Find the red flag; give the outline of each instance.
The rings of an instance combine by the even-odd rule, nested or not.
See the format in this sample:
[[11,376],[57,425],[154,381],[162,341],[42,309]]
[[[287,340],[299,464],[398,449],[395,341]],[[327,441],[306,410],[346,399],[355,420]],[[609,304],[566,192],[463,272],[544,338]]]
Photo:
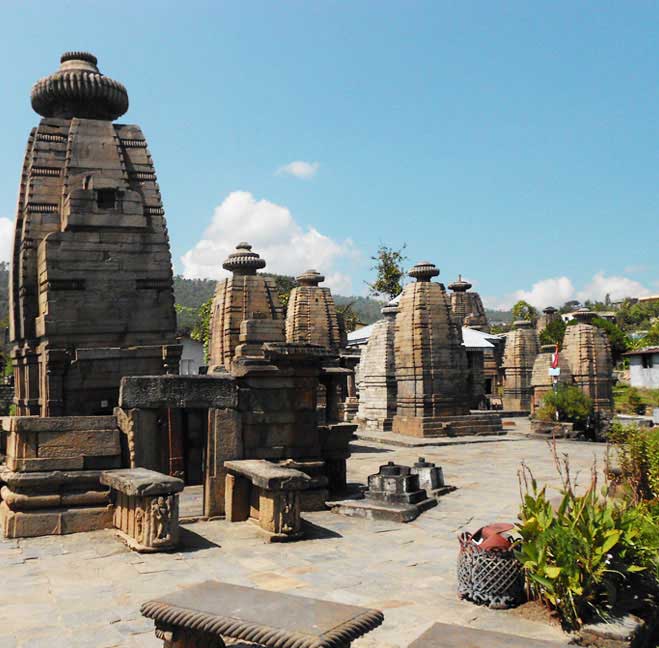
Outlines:
[[555,369],[558,367],[559,363],[559,346],[557,343],[555,346],[555,351],[552,355],[551,364],[551,368]]

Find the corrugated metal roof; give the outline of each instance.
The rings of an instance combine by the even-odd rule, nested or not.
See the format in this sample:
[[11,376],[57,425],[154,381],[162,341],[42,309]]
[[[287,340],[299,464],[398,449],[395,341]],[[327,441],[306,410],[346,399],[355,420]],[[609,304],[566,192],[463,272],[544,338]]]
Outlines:
[[654,353],[659,353],[659,346],[650,346],[644,347],[636,350],[628,351],[622,355],[628,356],[633,355],[642,355]]
[[[497,338],[496,336],[468,327],[462,327],[463,343],[466,348],[475,349],[483,349],[492,348],[495,346],[488,340]],[[348,346],[354,346],[367,343],[373,329],[373,324],[366,326],[358,329],[348,334]]]

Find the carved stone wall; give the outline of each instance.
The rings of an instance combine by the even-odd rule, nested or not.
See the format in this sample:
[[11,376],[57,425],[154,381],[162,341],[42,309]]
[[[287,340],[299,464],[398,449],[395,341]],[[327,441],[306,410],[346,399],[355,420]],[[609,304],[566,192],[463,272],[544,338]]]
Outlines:
[[503,367],[505,374],[503,386],[503,406],[505,410],[530,410],[533,392],[531,381],[534,362],[539,351],[539,345],[537,333],[531,322],[521,320],[514,323],[514,329],[506,335],[506,339],[503,362]]
[[281,320],[282,330],[284,325],[283,312],[274,282],[271,278],[257,274],[257,270],[265,267],[266,263],[259,255],[251,251],[251,246],[247,243],[240,243],[223,264],[223,268],[232,272],[232,276],[218,283],[212,305],[210,329],[209,354],[209,366],[212,371],[224,370],[229,371],[239,342],[241,324],[245,320],[260,319]]
[[397,412],[394,418],[392,431],[415,436],[426,436],[435,432],[440,418],[468,414],[470,397],[469,388],[469,369],[460,326],[452,314],[449,297],[441,284],[432,282],[431,278],[439,274],[439,270],[431,263],[423,262],[413,267],[408,274],[418,280],[406,286],[401,296],[395,328],[395,358],[397,389]]
[[613,397],[612,393],[613,379],[612,371],[613,367],[610,344],[606,335],[603,331],[589,323],[595,317],[595,313],[590,312],[586,309],[582,309],[575,314],[578,323],[567,327],[563,343],[563,353],[570,367],[574,383],[582,389],[592,400],[595,413],[604,417],[611,417],[613,410]]
[[[164,374],[163,345],[175,345],[176,324],[170,251],[163,206],[151,157],[142,131],[136,126],[111,123],[128,108],[126,88],[98,72],[95,56],[84,53],[64,54],[60,71],[38,82],[32,90],[32,105],[44,117],[29,137],[19,191],[10,279],[10,337],[13,344],[17,414],[49,416],[110,413],[117,402],[120,378],[125,374]],[[175,352],[170,352],[171,370],[176,370]]]
[[375,323],[366,346],[362,351],[359,367],[359,405],[355,421],[361,430],[391,431],[396,409],[396,382],[394,348],[395,322],[398,310],[397,306],[388,306],[382,309],[383,319]]
[[325,347],[336,352],[346,346],[347,340],[344,322],[338,317],[336,307],[330,289],[318,285],[326,278],[314,270],[308,270],[296,278],[299,284],[291,292],[287,308],[286,325],[286,338],[288,342],[299,343],[307,342]]

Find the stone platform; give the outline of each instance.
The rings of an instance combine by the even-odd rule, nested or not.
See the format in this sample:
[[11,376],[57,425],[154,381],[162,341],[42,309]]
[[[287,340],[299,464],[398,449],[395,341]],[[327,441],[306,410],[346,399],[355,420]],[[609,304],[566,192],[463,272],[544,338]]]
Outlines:
[[[153,623],[139,614],[143,602],[212,578],[234,584],[383,610],[385,617],[383,625],[352,644],[356,648],[405,648],[436,622],[509,634],[527,639],[568,643],[560,628],[524,618],[514,611],[495,611],[457,600],[455,572],[458,532],[496,521],[514,521],[520,504],[516,474],[520,461],[526,460],[538,481],[550,483],[549,496],[555,495],[560,486],[546,442],[529,438],[512,442],[505,436],[497,442],[460,444],[424,449],[425,458],[442,466],[447,480],[459,489],[440,500],[439,504],[408,524],[336,516],[329,511],[304,513],[306,539],[285,546],[265,543],[259,529],[249,522],[204,521],[182,526],[180,550],[166,554],[136,554],[116,540],[113,529],[90,533],[0,541],[0,562],[3,566],[3,586],[0,595],[0,648],[163,648],[153,633]],[[419,449],[370,444],[360,440],[352,443],[352,456],[348,463],[348,482],[362,483],[389,460],[410,466],[418,460]],[[569,454],[571,466],[585,486],[594,453],[603,467],[604,444],[558,440],[558,450]]]

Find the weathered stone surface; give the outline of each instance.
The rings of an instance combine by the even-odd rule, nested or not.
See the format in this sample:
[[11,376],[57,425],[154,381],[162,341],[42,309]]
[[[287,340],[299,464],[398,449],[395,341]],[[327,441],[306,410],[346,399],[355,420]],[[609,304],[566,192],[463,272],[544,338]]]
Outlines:
[[109,487],[130,497],[150,497],[158,495],[177,493],[183,490],[184,486],[183,480],[151,470],[143,468],[135,468],[131,469],[124,469],[101,471],[100,482]]
[[514,323],[514,329],[506,335],[506,340],[503,361],[503,367],[505,374],[503,389],[503,409],[508,410],[526,410],[530,411],[533,392],[531,381],[534,362],[539,351],[539,343],[537,333],[531,322],[521,320]]
[[[149,601],[142,605],[141,612],[144,616],[153,619],[157,628],[164,626],[173,630],[174,638],[177,631],[187,629],[220,637],[249,640],[259,637],[259,644],[289,648],[345,648],[354,640],[380,625],[385,617],[382,613],[375,610],[315,599],[227,584],[216,581],[206,581],[158,599]],[[191,641],[184,648],[190,648],[194,645]],[[173,617],[177,621],[172,627]]]
[[359,403],[356,419],[360,431],[388,431],[392,429],[393,419],[396,412],[396,396],[397,392],[395,366],[394,348],[395,320],[399,308],[390,305],[382,309],[383,319],[375,323],[366,346],[362,351],[359,367]]
[[451,309],[455,317],[461,326],[471,326],[483,329],[488,329],[489,325],[483,304],[479,294],[475,292],[470,292],[472,285],[470,282],[463,280],[460,274],[457,280],[447,286],[452,292],[450,296]]
[[466,352],[463,345],[461,328],[453,317],[448,297],[443,286],[431,281],[431,277],[439,275],[439,270],[432,264],[424,262],[413,267],[409,274],[418,280],[406,286],[401,295],[395,328],[395,359],[397,390],[397,411],[393,423],[393,432],[418,436],[424,436],[436,433],[441,417],[467,414],[469,410],[468,371]]
[[[33,107],[44,117],[29,137],[19,192],[10,282],[10,321],[17,413],[47,416],[111,413],[118,400],[119,381],[123,375],[158,374],[176,370],[180,348],[176,344],[171,260],[163,207],[152,161],[142,133],[137,126],[112,124],[112,120],[126,109],[127,99],[125,88],[99,73],[94,56],[81,52],[64,54],[60,71],[38,82],[33,89]],[[116,103],[120,96],[125,98],[125,105]]]
[[316,344],[335,351],[345,347],[347,340],[344,322],[338,316],[335,304],[329,288],[318,286],[326,278],[314,270],[309,270],[297,277],[298,285],[291,291],[287,309],[286,324],[286,338],[288,342]]
[[237,392],[235,388],[234,379],[228,374],[203,376],[199,375],[137,376],[126,376],[121,379],[120,407],[127,409],[132,408],[155,409],[162,407],[200,408],[226,408],[235,407],[237,403]]
[[558,643],[536,639],[524,638],[513,635],[456,625],[441,623],[436,623],[410,644],[409,648],[526,648],[556,648],[567,647],[568,643]]
[[283,325],[283,312],[273,280],[258,274],[257,270],[265,267],[266,263],[259,255],[251,251],[251,246],[247,243],[240,243],[223,264],[224,268],[232,272],[232,276],[218,283],[212,305],[211,315],[209,349],[209,365],[213,371],[224,369],[230,371],[236,348],[239,343],[241,325],[244,320],[259,319],[281,320]]
[[541,315],[538,318],[536,322],[536,329],[539,335],[551,322],[561,318],[561,316],[557,309],[551,306],[547,306],[549,307],[544,308]]
[[311,478],[303,472],[287,467],[283,467],[268,460],[240,460],[226,461],[224,467],[228,471],[248,478],[254,485],[267,490],[302,490],[309,487]]
[[[553,389],[553,380],[549,373],[552,363],[552,359],[556,349],[555,345],[542,345],[533,365],[531,379],[531,386],[533,390],[533,396],[531,402],[531,414],[533,415],[537,409],[541,405],[545,395]],[[560,370],[560,375],[555,378],[558,384],[572,384],[572,376],[569,364],[565,355],[559,352],[558,363],[558,367]]]
[[573,382],[587,395],[591,398],[595,414],[600,417],[609,418],[613,411],[613,397],[612,390],[613,380],[612,371],[613,367],[610,344],[606,335],[603,331],[589,323],[594,318],[596,314],[585,309],[575,312],[578,323],[567,327],[563,343],[563,353],[569,365],[572,375]]

